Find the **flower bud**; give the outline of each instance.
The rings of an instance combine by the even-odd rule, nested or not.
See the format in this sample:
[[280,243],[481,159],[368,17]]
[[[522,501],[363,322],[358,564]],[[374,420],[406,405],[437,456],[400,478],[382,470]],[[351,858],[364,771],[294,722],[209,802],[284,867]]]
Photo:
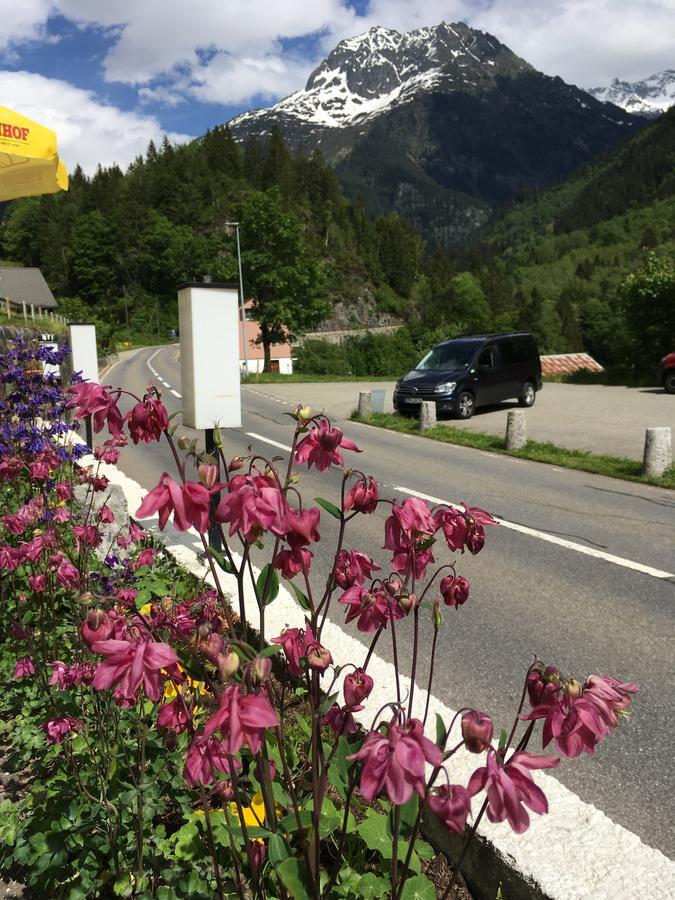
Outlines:
[[384,580],[383,585],[386,592],[393,597],[397,596],[402,591],[402,580],[395,574],[389,578]]
[[177,443],[179,448],[184,451],[189,449],[192,442],[191,438],[185,435],[181,435],[178,439]]
[[359,706],[370,694],[374,685],[373,679],[361,668],[357,668],[356,670],[345,677],[343,688],[345,700],[346,704],[351,707]]
[[296,409],[296,414],[299,421],[304,422],[308,421],[311,417],[311,407],[309,406],[299,405]]
[[88,591],[84,591],[80,596],[77,601],[79,605],[86,606],[90,605],[94,601],[94,597],[92,593]]
[[330,651],[318,644],[316,644],[308,648],[306,658],[308,667],[321,672],[325,671],[332,662],[332,656]]
[[236,673],[239,667],[239,657],[234,651],[230,651],[226,654],[219,653],[216,659],[216,665],[223,680],[226,680]]
[[216,482],[218,477],[218,466],[213,464],[201,463],[198,467],[198,472],[200,481],[203,486],[210,490]]
[[401,594],[399,594],[397,598],[401,607],[406,615],[407,615],[417,606],[419,601],[417,595],[413,593],[408,594],[406,591]]
[[469,582],[462,576],[446,576],[441,580],[440,589],[445,605],[456,608],[464,604],[468,598],[469,594]]
[[256,656],[251,665],[251,673],[253,678],[258,682],[262,683],[268,678],[272,670],[272,660],[268,657]]
[[222,654],[224,647],[224,642],[222,636],[216,632],[212,632],[203,639],[199,641],[198,647],[210,661],[216,665],[218,656]]
[[461,721],[461,728],[466,748],[473,753],[480,753],[489,747],[493,734],[493,724],[491,718],[483,712],[476,710],[470,710],[463,714]]
[[161,599],[160,604],[161,609],[164,613],[168,614],[172,612],[173,606],[173,599],[167,595]]
[[241,469],[244,465],[244,459],[239,456],[234,456],[231,460],[228,466],[228,471],[231,472]]
[[580,697],[582,693],[582,686],[576,679],[572,678],[566,683],[565,689],[568,697],[572,699],[576,699]]
[[440,601],[436,600],[434,603],[432,617],[434,629],[437,631],[439,630],[443,622],[443,618],[442,613],[440,607]]

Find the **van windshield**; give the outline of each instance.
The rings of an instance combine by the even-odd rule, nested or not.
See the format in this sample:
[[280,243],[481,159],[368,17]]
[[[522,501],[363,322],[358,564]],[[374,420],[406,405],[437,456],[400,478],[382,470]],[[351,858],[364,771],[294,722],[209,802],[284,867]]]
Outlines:
[[459,341],[446,344],[442,344],[432,349],[416,366],[415,370],[447,370],[460,369],[468,366],[475,354],[478,345],[474,342]]

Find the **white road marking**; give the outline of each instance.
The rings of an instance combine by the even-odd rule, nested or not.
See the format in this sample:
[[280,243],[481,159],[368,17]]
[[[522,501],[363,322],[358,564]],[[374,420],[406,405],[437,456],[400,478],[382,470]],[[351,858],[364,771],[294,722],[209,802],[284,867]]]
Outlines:
[[[525,526],[503,520],[498,520],[502,527],[587,555],[629,569],[660,579],[670,579],[675,578],[675,574],[630,560],[553,535]],[[399,492],[420,498],[432,503],[443,503],[460,508],[456,503],[397,485],[391,486]]]
[[182,398],[182,395],[173,389],[171,387],[170,391],[174,396],[180,399]]
[[289,446],[276,441],[258,434],[257,433],[247,432],[246,435],[276,447],[285,451],[290,452],[292,448]]
[[159,378],[160,383],[167,388],[171,388],[170,387],[169,383],[165,381],[160,377]]

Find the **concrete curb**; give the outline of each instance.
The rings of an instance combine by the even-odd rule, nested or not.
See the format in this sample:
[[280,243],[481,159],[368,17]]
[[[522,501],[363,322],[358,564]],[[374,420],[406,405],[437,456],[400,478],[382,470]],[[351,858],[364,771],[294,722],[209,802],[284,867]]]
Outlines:
[[[642,896],[654,900],[671,900],[675,895],[675,863],[659,851],[644,844],[638,836],[619,825],[550,776],[537,771],[534,778],[548,797],[550,813],[543,816],[532,815],[529,831],[516,836],[506,824],[493,825],[484,818],[477,832],[481,839],[470,858],[467,875],[470,886],[479,900],[494,900],[500,882],[506,900],[635,900]],[[191,573],[212,582],[205,563],[199,558],[201,543],[196,532],[177,533],[171,526],[160,533],[157,516],[143,521],[144,527],[162,542],[173,557]],[[376,711],[390,700],[395,671],[393,665],[373,654],[368,669],[376,684],[364,710],[357,716],[367,728]],[[304,614],[289,591],[282,585],[277,599],[266,610],[266,633],[276,636],[284,627],[304,625]],[[335,665],[364,660],[364,645],[343,631],[338,623],[326,620],[323,643],[331,650]],[[147,491],[116,467],[101,463],[101,473],[124,491],[132,517]],[[465,784],[476,767],[476,757],[464,751],[454,756],[450,771],[452,782]],[[433,723],[438,713],[447,726],[456,712],[432,695],[428,722]],[[443,850],[456,859],[456,842],[443,840],[430,826],[430,833]],[[251,588],[245,596],[247,614],[255,624],[259,611]],[[427,691],[417,686],[414,714],[422,719]],[[218,573],[224,590],[236,595],[235,577]],[[84,457],[83,464],[95,464],[93,457]],[[402,678],[402,689],[409,687],[409,679]]]

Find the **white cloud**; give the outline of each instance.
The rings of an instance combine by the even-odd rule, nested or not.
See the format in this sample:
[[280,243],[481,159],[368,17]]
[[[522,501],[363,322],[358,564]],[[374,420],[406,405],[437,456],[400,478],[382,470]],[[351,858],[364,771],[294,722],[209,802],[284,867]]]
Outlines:
[[[358,16],[345,0],[145,0],[0,0],[3,9],[0,44],[11,48],[42,36],[50,9],[84,28],[91,26],[108,28],[113,41],[101,64],[105,79],[136,86],[141,102],[174,106],[186,99],[244,105],[258,94],[272,101],[302,86],[318,55],[328,52],[341,38],[358,34],[374,24],[404,30],[459,19],[493,34],[538,68],[586,87],[607,82],[611,77],[638,78],[675,65],[675,0],[371,0],[364,15]],[[313,52],[289,54],[281,41],[314,36],[320,38]]]
[[[3,104],[49,127],[57,133],[59,156],[71,171],[78,162],[88,174],[93,173],[99,163],[105,167],[115,163],[124,168],[138,155],[145,152],[150,140],[160,143],[165,134],[156,118],[125,111],[99,101],[92,92],[83,90],[63,81],[28,72],[0,71],[0,94]],[[180,142],[190,138],[186,135],[167,133],[171,142]]]

